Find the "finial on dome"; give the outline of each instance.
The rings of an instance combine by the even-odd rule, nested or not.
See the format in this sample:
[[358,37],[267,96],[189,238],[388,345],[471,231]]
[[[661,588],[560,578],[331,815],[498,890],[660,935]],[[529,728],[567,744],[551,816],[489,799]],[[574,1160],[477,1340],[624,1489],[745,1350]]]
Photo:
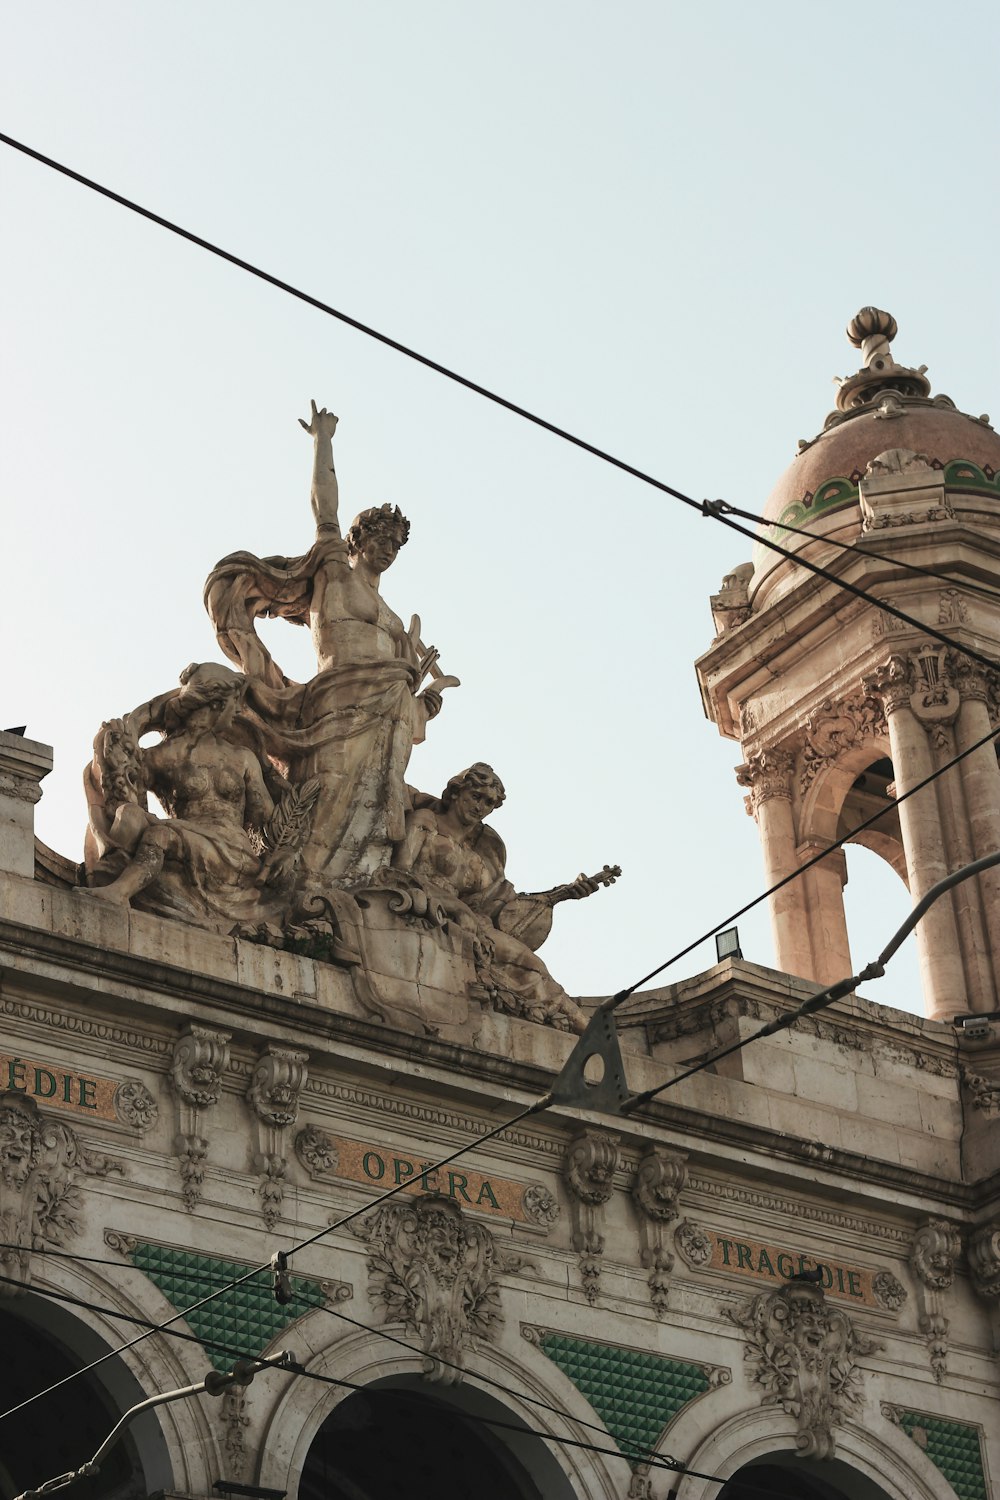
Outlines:
[[849,340],[856,348],[862,348],[865,341],[877,335],[882,336],[888,344],[895,338],[898,332],[898,326],[894,317],[889,313],[871,306],[865,306],[849,323],[846,332]]
[[846,331],[849,341],[862,351],[863,367],[858,373],[839,382],[837,405],[840,411],[847,411],[871,404],[878,393],[888,389],[909,397],[926,399],[931,387],[924,375],[925,365],[916,370],[896,364],[891,352],[890,343],[896,336],[899,327],[891,313],[866,305],[849,323]]

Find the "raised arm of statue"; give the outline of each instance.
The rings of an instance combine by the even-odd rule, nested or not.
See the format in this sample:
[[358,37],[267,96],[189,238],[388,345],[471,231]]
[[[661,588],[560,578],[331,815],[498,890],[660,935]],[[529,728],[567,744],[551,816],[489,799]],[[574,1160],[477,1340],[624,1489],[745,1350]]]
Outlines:
[[341,537],[338,515],[339,501],[339,488],[333,460],[332,441],[339,419],[325,408],[319,409],[312,399],[310,420],[299,419],[300,425],[314,438],[314,461],[311,494],[312,506],[317,528],[317,537],[321,539],[331,536]]

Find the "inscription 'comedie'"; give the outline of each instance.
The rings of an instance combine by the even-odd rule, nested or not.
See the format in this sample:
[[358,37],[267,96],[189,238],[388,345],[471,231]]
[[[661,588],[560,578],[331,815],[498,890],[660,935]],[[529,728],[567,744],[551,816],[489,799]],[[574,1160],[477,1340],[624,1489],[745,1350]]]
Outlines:
[[47,1106],[92,1115],[108,1120],[116,1119],[114,1100],[118,1085],[115,1080],[85,1075],[51,1064],[0,1051],[0,1090],[27,1094]]

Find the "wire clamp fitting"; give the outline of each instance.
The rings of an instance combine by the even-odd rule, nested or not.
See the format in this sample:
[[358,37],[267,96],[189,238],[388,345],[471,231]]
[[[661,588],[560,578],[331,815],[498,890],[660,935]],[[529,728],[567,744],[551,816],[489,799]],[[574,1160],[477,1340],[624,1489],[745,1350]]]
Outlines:
[[733,513],[734,509],[729,503],[721,499],[711,501],[706,499],[701,502],[701,511],[704,517],[720,518],[724,515]]

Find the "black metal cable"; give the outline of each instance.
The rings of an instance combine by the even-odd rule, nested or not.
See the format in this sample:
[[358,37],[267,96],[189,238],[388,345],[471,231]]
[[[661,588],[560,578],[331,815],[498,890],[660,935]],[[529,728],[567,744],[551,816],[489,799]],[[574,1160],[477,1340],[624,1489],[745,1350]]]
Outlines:
[[[174,1323],[270,1269],[269,1260],[206,1295],[154,1328],[148,1330],[117,1349],[110,1350],[95,1360],[14,1407],[0,1413],[0,1422],[53,1391],[92,1371],[110,1359],[118,1356],[142,1342],[153,1333],[165,1331]],[[530,1116],[546,1108],[549,1102],[547,1094],[521,1111],[515,1116],[468,1142],[425,1170],[429,1173],[441,1169],[487,1141],[498,1136]],[[405,1190],[409,1184],[404,1180],[336,1222],[326,1226],[285,1252],[287,1258],[313,1244],[330,1233]]]
[[[856,555],[873,559],[917,576],[924,577],[956,587],[955,577],[926,566],[891,557],[867,545],[868,535],[864,533],[855,542],[845,541],[831,535],[826,535],[783,521],[775,521],[751,511],[732,506],[731,513],[777,532],[785,532]],[[960,583],[963,590],[980,595],[991,600],[1000,600],[1000,589],[993,588],[986,584],[978,584],[964,578]]]
[[[950,648],[991,669],[997,665],[988,658],[886,602],[881,601],[765,537],[749,532],[730,518],[738,514],[769,526],[774,523],[721,501],[699,501],[485,387],[218,246],[2,132],[0,142],[219,257],[479,395],[675,499],[776,552],[891,615],[941,641]],[[715,928],[614,998],[624,999],[720,929]],[[841,845],[835,843],[796,873],[802,873]],[[741,909],[739,916],[751,909],[755,902]]]
[[[562,1410],[541,1399],[518,1392],[501,1382],[480,1372],[470,1371],[436,1353],[432,1358],[443,1367],[471,1377],[477,1382],[485,1384],[514,1399],[523,1400],[560,1417],[567,1415]],[[345,1313],[340,1308],[324,1304],[315,1304],[314,1310],[324,1312],[371,1336],[379,1338],[420,1357],[425,1357],[425,1351],[382,1328],[367,1324]],[[126,1268],[137,1271],[156,1284],[150,1272],[128,1261],[89,1257],[45,1247],[32,1251],[32,1255],[50,1256],[76,1263],[101,1266],[119,1270]],[[162,1330],[170,1335],[216,1349],[232,1358],[248,1358],[244,1351],[233,1349],[229,1346],[177,1330],[167,1328]],[[72,1298],[70,1294],[60,1293],[64,1300],[71,1300],[83,1307],[156,1331],[159,1326],[148,1320],[123,1314],[113,1313],[92,1303]],[[204,1280],[207,1273],[171,1271],[171,1279]],[[600,1432],[606,1430],[575,1416],[572,1420],[579,1425]],[[0,1243],[0,1250],[18,1250],[24,1248],[8,1243]],[[296,1273],[301,1281],[315,1280],[309,1273]],[[0,1276],[0,1282],[7,1281],[14,1285],[23,1285],[12,1278]],[[46,1290],[45,1295],[58,1295]]]
[[1000,727],[969,746],[896,798],[884,809],[871,816],[804,863],[797,869],[722,920],[630,986],[617,992],[613,998],[616,1006],[624,1002],[643,986],[685,957],[719,931],[728,926],[813,868],[829,855],[852,841],[860,833],[880,822],[902,803],[924,789],[969,756],[1000,737]]
[[[203,1339],[176,1329],[159,1329],[157,1325],[136,1315],[118,1312],[83,1298],[33,1284],[28,1287],[17,1279],[0,1274],[0,1283],[104,1316],[145,1328],[150,1332],[161,1331],[172,1337],[225,1355],[231,1359],[253,1359],[257,1358],[216,1339]],[[618,1441],[618,1450],[544,1432],[514,1423],[508,1423],[463,1411],[464,1418],[581,1449],[679,1473],[690,1473],[694,1476],[713,1480],[716,1476],[702,1475],[686,1469],[669,1455],[661,1454],[625,1439]],[[348,1379],[329,1376],[317,1371],[311,1371],[297,1361],[293,1360],[282,1368],[298,1377],[359,1392],[367,1392],[370,1388]],[[562,1410],[494,1382],[488,1382],[515,1399],[529,1401],[565,1421],[600,1432],[608,1431]],[[462,1371],[478,1380],[482,1378],[473,1372]],[[405,1344],[414,1353],[423,1352]],[[450,1368],[460,1368],[439,1360]],[[634,1450],[630,1457],[625,1448]],[[368,1329],[377,1334],[380,1330]]]

